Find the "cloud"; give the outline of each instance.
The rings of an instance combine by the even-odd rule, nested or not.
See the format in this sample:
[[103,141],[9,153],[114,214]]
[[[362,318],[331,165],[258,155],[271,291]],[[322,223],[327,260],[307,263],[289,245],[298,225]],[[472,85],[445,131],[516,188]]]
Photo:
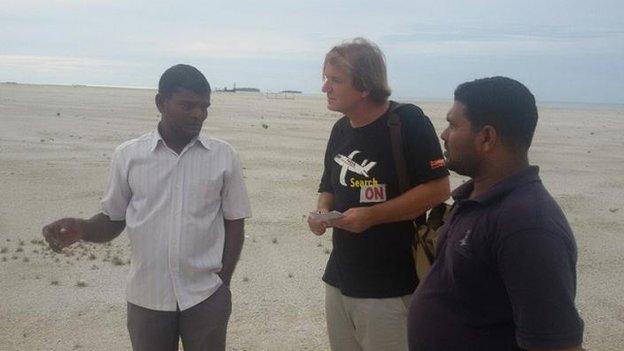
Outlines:
[[297,36],[282,32],[263,32],[257,31],[252,33],[248,32],[228,32],[214,33],[199,40],[200,36],[187,40],[168,41],[167,55],[178,57],[212,58],[257,58],[264,59],[268,58],[281,59],[304,59],[313,55],[318,55],[325,50],[324,43],[313,42]]
[[447,25],[421,23],[410,26],[393,35],[386,35],[386,39],[394,41],[434,41],[457,40],[491,40],[495,41],[502,40],[527,39],[531,38],[537,40],[578,40],[602,38],[607,39],[615,39],[624,35],[622,28],[609,27],[599,28],[583,28],[560,25],[554,26],[528,26],[511,24],[495,25],[482,23],[478,25]]
[[477,27],[467,26],[445,27],[438,25],[419,24],[400,33],[383,36],[380,40],[395,52],[414,55],[467,56],[475,57],[495,55],[499,56],[514,55],[576,55],[597,52],[620,55],[624,48],[624,30],[608,28],[596,28],[588,30],[567,27],[545,26],[528,28],[521,28],[512,25],[506,26],[485,26]]

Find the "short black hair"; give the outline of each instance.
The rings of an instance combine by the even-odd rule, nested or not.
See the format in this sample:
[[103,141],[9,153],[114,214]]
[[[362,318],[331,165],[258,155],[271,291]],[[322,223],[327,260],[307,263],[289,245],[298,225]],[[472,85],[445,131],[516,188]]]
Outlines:
[[169,97],[179,89],[186,89],[198,94],[211,94],[211,89],[209,83],[203,74],[195,67],[185,64],[177,64],[167,69],[162,75],[159,82],[158,92],[164,96]]
[[474,131],[479,130],[486,125],[490,125],[495,128],[503,143],[515,149],[521,148],[517,151],[527,151],[532,141],[538,118],[538,113],[534,95],[522,83],[507,77],[499,76],[479,79],[459,84],[454,93],[454,100],[465,104],[467,117],[470,121]]

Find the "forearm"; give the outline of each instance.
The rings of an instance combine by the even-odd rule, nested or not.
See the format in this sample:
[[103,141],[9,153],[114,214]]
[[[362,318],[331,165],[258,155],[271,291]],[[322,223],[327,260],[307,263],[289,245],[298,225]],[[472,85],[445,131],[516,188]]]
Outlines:
[[219,275],[226,285],[229,285],[232,276],[241,253],[244,241],[244,219],[238,219],[236,220],[224,220],[225,232],[224,250],[222,260],[222,268]]
[[405,193],[389,201],[370,207],[371,215],[371,219],[374,225],[415,219],[433,207],[449,198],[450,194],[450,185],[448,177],[442,177],[417,186],[411,189]]
[[91,242],[100,243],[111,241],[119,235],[125,228],[125,221],[113,221],[106,215],[100,212],[89,219],[80,221],[80,225],[82,229],[82,240]]
[[319,194],[319,195],[317,203],[317,211],[322,212],[328,212],[332,210],[333,210],[334,200],[334,195],[330,193],[327,192],[323,192]]

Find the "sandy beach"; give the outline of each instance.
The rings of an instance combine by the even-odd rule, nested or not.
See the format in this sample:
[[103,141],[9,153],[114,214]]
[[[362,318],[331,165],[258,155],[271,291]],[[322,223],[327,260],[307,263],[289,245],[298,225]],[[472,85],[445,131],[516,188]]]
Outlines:
[[[41,226],[64,216],[89,217],[99,211],[99,200],[106,185],[111,154],[119,143],[155,129],[159,116],[153,102],[155,91],[135,89],[0,84],[0,306],[0,350],[131,350],[126,328],[125,280],[128,269],[128,240],[124,234],[108,245],[80,244],[55,255],[42,243]],[[279,95],[215,93],[203,132],[229,142],[239,151],[254,215],[246,224],[246,243],[232,283],[233,311],[229,325],[228,350],[328,350],[324,318],[324,288],[320,279],[331,248],[331,235],[316,237],[307,230],[306,217],[315,204],[323,154],[331,126],[339,116],[326,110],[323,96]],[[540,106],[540,120],[530,155],[532,163],[540,166],[543,181],[564,210],[575,233],[579,251],[577,303],[585,323],[585,347],[589,350],[620,350],[624,349],[624,132],[624,106]],[[438,133],[442,132],[451,102],[416,101],[432,120]],[[464,180],[452,175],[454,187]]]

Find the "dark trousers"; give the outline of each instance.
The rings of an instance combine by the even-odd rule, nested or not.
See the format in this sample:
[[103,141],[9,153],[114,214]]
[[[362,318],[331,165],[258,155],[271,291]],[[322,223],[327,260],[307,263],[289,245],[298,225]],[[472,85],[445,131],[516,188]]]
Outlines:
[[128,303],[127,312],[127,325],[132,345],[133,351],[177,351],[180,337],[185,351],[202,351],[225,350],[225,346],[227,326],[231,311],[231,293],[227,286],[223,285],[212,295],[200,303],[184,311],[160,311],[152,310]]

